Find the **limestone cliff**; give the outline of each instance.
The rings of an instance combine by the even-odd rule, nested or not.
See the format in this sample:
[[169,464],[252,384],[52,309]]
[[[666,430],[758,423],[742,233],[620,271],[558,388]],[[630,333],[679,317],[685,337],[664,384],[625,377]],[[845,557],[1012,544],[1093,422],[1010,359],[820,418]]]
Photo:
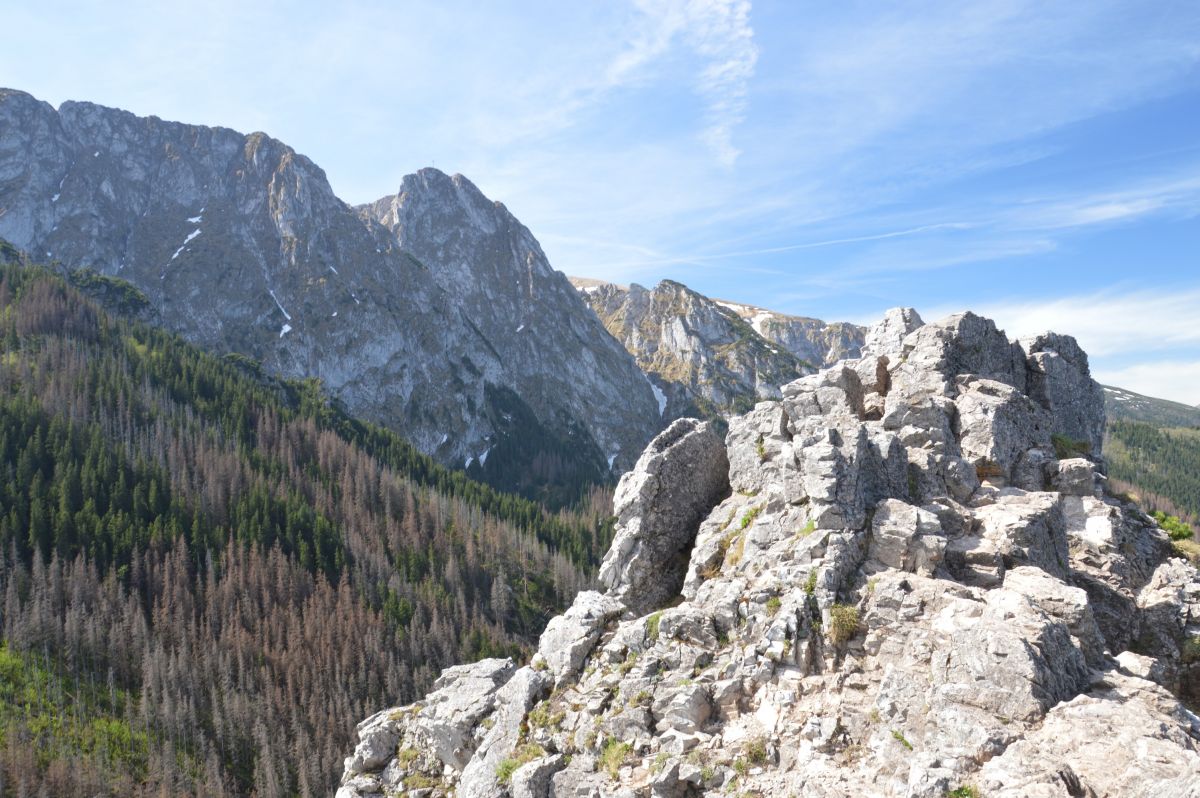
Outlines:
[[823,347],[816,339],[804,339],[803,356],[768,338],[729,304],[716,302],[675,281],[665,280],[651,289],[635,284],[625,288],[611,284],[572,278],[608,331],[633,355],[654,386],[665,419],[696,415],[710,418],[748,411],[758,400],[780,398],[781,386],[815,370],[813,364],[844,353]]
[[1200,577],[1149,517],[1106,490],[1101,445],[1103,397],[1078,346],[1065,335],[1012,342],[988,320],[966,313],[927,326],[911,311],[892,311],[867,339],[864,355],[785,385],[781,397],[732,420],[723,445],[706,425],[681,420],[654,440],[617,491],[618,532],[603,569],[605,593],[586,592],[549,625],[529,666],[493,659],[448,670],[425,700],[381,712],[359,724],[359,745],[346,762],[340,797],[391,795],[534,798],[737,795],[1000,797],[1200,795],[1200,720],[1187,707],[1200,699]]
[[399,195],[358,210],[338,199],[318,165],[267,135],[169,122],[88,103],[67,102],[57,109],[22,92],[0,89],[0,235],[36,258],[121,277],[144,292],[163,323],[203,347],[246,354],[288,377],[316,377],[354,413],[389,426],[441,461],[483,476],[502,466],[520,471],[546,447],[557,460],[571,459],[585,482],[628,467],[661,424],[654,395],[627,352],[605,332],[562,275],[551,268],[532,235],[500,205],[488,200],[464,178],[426,169],[405,179]]

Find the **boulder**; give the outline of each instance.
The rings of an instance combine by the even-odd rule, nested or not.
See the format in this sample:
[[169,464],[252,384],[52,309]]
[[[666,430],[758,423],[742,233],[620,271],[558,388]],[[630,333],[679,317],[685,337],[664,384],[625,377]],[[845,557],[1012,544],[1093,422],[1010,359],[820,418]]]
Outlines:
[[981,794],[994,798],[1057,798],[1061,796],[1200,796],[1200,756],[1197,752],[1196,722],[1162,688],[1140,679],[1110,672],[1094,690],[1053,708],[1039,727],[984,764],[975,785]]
[[894,499],[887,499],[878,504],[875,511],[867,554],[866,569],[889,568],[931,575],[942,561],[947,542],[942,533],[941,525],[936,515],[928,511]]
[[529,667],[519,669],[497,693],[497,708],[492,717],[492,724],[479,747],[462,772],[456,793],[459,798],[492,798],[502,793],[496,774],[503,761],[512,754],[521,738],[521,728],[529,709],[549,692],[552,682],[549,675]]
[[1026,492],[1013,490],[1002,493],[993,504],[978,508],[976,512],[983,537],[991,543],[1004,559],[1007,567],[1024,564],[1035,566],[1060,579],[1065,579],[1070,571],[1070,562],[1064,521],[1060,510],[1057,494],[1045,492]]
[[[1047,449],[1051,446],[1050,419],[1046,411],[1012,386],[998,381],[974,377],[960,377],[957,381],[959,392],[954,402],[957,413],[957,425],[962,456],[975,465],[981,477],[999,477],[1007,481],[1012,478],[1019,462],[1033,449]],[[1039,478],[1034,489],[1043,488]]]
[[633,470],[622,476],[613,501],[617,524],[615,539],[600,568],[599,578],[609,594],[636,614],[645,614],[663,606],[679,594],[687,571],[688,560],[699,523],[717,503],[729,493],[729,465],[724,444],[713,431],[711,424],[682,418],[658,435],[643,453]]
[[998,381],[1023,391],[1026,384],[1026,372],[1025,353],[1018,344],[1009,341],[993,322],[969,312],[953,315],[938,322],[922,326],[905,338],[902,355],[909,368],[907,374],[939,375],[945,383],[952,383],[957,376],[966,375]]
[[565,767],[565,758],[561,753],[549,756],[541,757],[523,765],[513,772],[510,786],[511,798],[548,798],[550,791],[553,775]]

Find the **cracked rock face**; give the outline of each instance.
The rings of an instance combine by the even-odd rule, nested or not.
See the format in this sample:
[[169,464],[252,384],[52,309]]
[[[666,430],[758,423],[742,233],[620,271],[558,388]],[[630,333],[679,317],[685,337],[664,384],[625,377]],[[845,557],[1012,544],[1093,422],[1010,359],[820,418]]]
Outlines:
[[[492,710],[498,724],[526,714],[494,781],[495,794],[561,798],[568,796],[689,796],[725,794],[939,798],[966,786],[985,796],[1200,796],[1200,719],[1193,713],[1200,674],[1200,576],[1186,560],[1174,557],[1168,536],[1133,505],[1107,494],[1098,447],[1059,461],[1051,434],[1085,441],[1102,403],[1076,345],[1066,336],[1043,336],[1031,349],[1007,339],[990,321],[966,314],[927,326],[898,311],[869,336],[869,354],[784,386],[783,398],[731,420],[725,446],[731,490],[699,517],[680,596],[630,607],[617,594],[633,595],[636,580],[659,582],[652,567],[613,581],[608,595],[586,594],[558,620],[525,673],[546,673],[546,694]],[[348,761],[342,796],[401,793],[411,778],[435,795],[457,794],[483,747],[466,767],[419,760],[378,762],[367,738]],[[646,501],[622,522],[631,530],[663,509]],[[611,561],[631,563],[629,541],[617,539]],[[653,445],[630,478],[649,479]],[[418,718],[429,705],[420,701],[406,712]]]
[[406,178],[398,194],[356,210],[337,198],[318,165],[265,134],[166,122],[88,103],[69,102],[56,109],[21,92],[0,89],[0,235],[36,258],[121,277],[146,293],[161,323],[205,348],[247,355],[287,377],[315,377],[353,413],[396,429],[425,453],[456,467],[482,462],[503,437],[532,431],[507,429],[512,417],[527,410],[540,428],[566,441],[597,478],[628,467],[660,426],[656,399],[631,356],[607,333],[561,273],[552,270],[533,235],[500,204],[488,200],[465,178],[427,169]]
[[711,417],[745,412],[758,400],[780,398],[780,387],[820,366],[858,353],[864,330],[854,325],[789,316],[746,305],[715,300],[702,295],[677,282],[666,279],[651,289],[635,284],[625,287],[576,279],[576,286],[609,332],[622,343],[653,382],[666,420],[688,415]]
[[697,529],[702,518],[729,492],[728,465],[724,444],[713,431],[711,423],[700,423],[693,419],[679,419],[652,441],[633,470],[623,476],[614,495],[614,512],[618,520],[614,541],[600,568],[599,579],[613,598],[638,615],[654,612],[680,593]]

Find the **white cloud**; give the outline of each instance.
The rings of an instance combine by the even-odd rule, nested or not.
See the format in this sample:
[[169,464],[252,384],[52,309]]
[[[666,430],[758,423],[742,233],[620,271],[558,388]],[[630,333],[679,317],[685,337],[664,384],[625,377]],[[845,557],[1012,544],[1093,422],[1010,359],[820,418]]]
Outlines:
[[1168,399],[1193,406],[1200,404],[1200,360],[1161,360],[1142,363],[1122,368],[1093,368],[1094,377],[1102,383],[1128,389],[1148,396]]
[[[976,313],[992,319],[1012,338],[1022,338],[1053,331],[1074,336],[1090,357],[1093,375],[1098,381],[1147,395],[1195,405],[1200,402],[1200,325],[1195,324],[1200,301],[1200,288],[1163,286],[1161,290],[1104,290],[1046,300],[1007,302],[971,307]],[[929,322],[965,308],[947,306],[921,311]]]
[[1119,291],[1111,290],[1081,294],[1054,299],[992,304],[974,308],[976,312],[994,319],[1012,337],[1024,337],[1051,330],[1075,336],[1092,357],[1106,357],[1134,353],[1139,355],[1190,346],[1200,346],[1200,326],[1197,322],[1197,310],[1200,306],[1200,287],[1176,290],[1164,285],[1160,290]]

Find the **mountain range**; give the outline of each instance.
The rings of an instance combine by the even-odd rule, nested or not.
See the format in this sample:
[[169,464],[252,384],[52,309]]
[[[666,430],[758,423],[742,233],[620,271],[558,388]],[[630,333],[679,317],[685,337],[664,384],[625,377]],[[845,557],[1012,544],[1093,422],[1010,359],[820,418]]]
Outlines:
[[[138,116],[85,102],[58,107],[0,89],[0,793],[328,795],[351,742],[351,720],[433,688],[440,701],[463,702],[479,728],[463,731],[460,703],[430,710],[452,747],[416,760],[392,742],[347,764],[347,790],[397,778],[415,792],[451,786],[460,776],[494,793],[501,766],[520,784],[569,770],[569,784],[598,786],[597,771],[647,778],[616,738],[669,727],[660,794],[687,795],[761,767],[758,750],[712,762],[710,774],[678,755],[701,739],[686,728],[706,695],[710,712],[750,711],[749,692],[678,691],[714,658],[673,659],[668,649],[696,634],[750,690],[765,658],[854,678],[859,646],[819,638],[852,597],[864,613],[889,613],[913,577],[886,575],[880,600],[871,599],[880,563],[930,577],[939,540],[948,540],[941,580],[994,589],[994,578],[1024,557],[1058,578],[1065,572],[1059,537],[1021,542],[1009,527],[976,546],[973,531],[1011,509],[1033,528],[1088,535],[1105,512],[1144,555],[1142,569],[1165,564],[1163,541],[1120,491],[1136,492],[1146,508],[1200,518],[1195,474],[1200,473],[1199,411],[1111,387],[1101,393],[1088,374],[1086,355],[1063,335],[1011,342],[989,322],[967,314],[927,326],[913,310],[892,311],[870,330],[705,296],[673,280],[649,288],[568,277],[553,269],[532,232],[464,177],[422,168],[393,195],[352,207],[336,195],[315,163],[263,133],[247,134]],[[1102,564],[1077,558],[1075,579],[1095,607],[1076,607],[1070,629],[1091,663],[1097,638],[1079,624],[1090,611],[1112,644],[1126,645],[1135,625],[1159,636],[1137,650],[1159,651],[1165,673],[1135,658],[1119,663],[1172,688],[1191,661],[1172,654],[1155,613],[1111,598],[1138,590],[1157,600],[1142,571],[1131,579],[1119,549],[1100,542]],[[646,634],[637,645],[609,642],[575,694],[609,737],[588,741],[587,719],[549,693],[533,737],[495,763],[486,722],[508,734],[521,685],[544,693],[545,678],[504,658],[526,659],[551,614],[591,584],[616,522],[617,540],[598,575],[611,595],[583,592],[567,615],[551,621],[532,670],[575,679],[580,657],[628,609],[621,640]],[[424,732],[391,715],[363,727],[362,744]],[[773,618],[785,599],[785,629],[721,603],[746,591]],[[842,756],[837,724],[800,735]],[[806,598],[775,591],[809,564]],[[541,724],[570,712],[574,741]],[[662,616],[683,588],[695,610]],[[758,647],[753,673],[730,639]],[[876,748],[888,741],[860,724],[849,730]],[[1059,495],[1024,506],[1012,489]],[[491,657],[433,680],[438,669],[458,661]],[[884,558],[860,562],[861,546],[882,545]],[[635,699],[627,713],[611,703],[614,689]],[[1009,601],[1008,593],[982,593],[971,600]],[[952,765],[955,778],[974,773],[971,763]]]
[[205,348],[243,354],[288,377],[315,377],[353,413],[387,425],[442,462],[489,476],[511,468],[539,471],[542,482],[591,483],[629,465],[660,424],[655,397],[630,356],[605,331],[564,277],[552,269],[535,239],[502,205],[488,200],[467,179],[426,169],[405,179],[397,194],[356,209],[337,198],[318,165],[267,135],[168,122],[88,103],[66,102],[58,110],[20,91],[2,90],[0,94],[0,237],[41,258],[122,278],[142,290],[165,325]]
[[[488,199],[467,178],[426,168],[404,178],[397,193],[354,208],[337,197],[317,164],[266,134],[169,122],[84,102],[65,102],[57,109],[20,91],[0,90],[0,236],[37,258],[126,280],[147,295],[151,317],[201,347],[250,356],[271,373],[315,379],[352,413],[394,429],[438,461],[506,489],[561,505],[627,468],[649,438],[671,419],[690,413],[713,417],[754,404],[809,368],[857,351],[862,330],[709,300],[675,283],[663,283],[640,302],[641,293],[608,287],[582,298],[548,261],[536,239],[502,204]],[[673,336],[630,334],[673,323],[680,328]]]

